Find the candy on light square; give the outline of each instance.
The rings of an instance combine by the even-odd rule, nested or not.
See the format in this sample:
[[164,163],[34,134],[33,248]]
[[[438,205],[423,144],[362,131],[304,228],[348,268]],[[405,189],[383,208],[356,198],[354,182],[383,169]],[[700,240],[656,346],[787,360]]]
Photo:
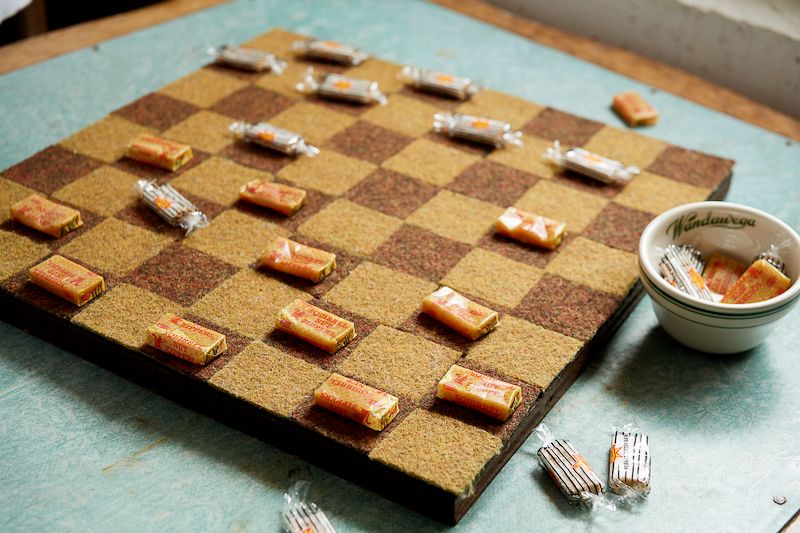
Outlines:
[[205,365],[227,349],[225,335],[179,317],[171,313],[167,313],[147,328],[146,343],[155,348],[182,359],[198,365]]
[[315,282],[319,282],[332,272],[336,267],[336,256],[332,253],[298,243],[282,237],[277,237],[264,252],[259,260],[260,266],[269,268]]
[[498,313],[467,298],[447,286],[444,286],[426,297],[422,303],[422,311],[436,319],[457,332],[472,340],[476,340],[495,328],[498,323]]
[[268,174],[233,162],[216,156],[214,156],[181,174],[181,175],[169,183],[179,190],[224,205],[231,205],[237,201],[242,184],[252,180],[268,178]]
[[398,398],[392,395],[336,373],[332,373],[328,379],[314,391],[314,403],[319,406],[351,419],[377,431],[381,431],[392,421],[399,411]]
[[752,264],[728,290],[720,303],[744,304],[749,303],[754,303],[770,299],[786,291],[791,284],[791,280],[771,264],[762,258]]
[[276,322],[276,328],[299,338],[329,353],[334,353],[350,342],[356,335],[354,324],[351,322],[310,304],[301,299],[297,299],[279,311]]
[[439,382],[437,390],[437,397],[469,408],[503,421],[507,420],[520,403],[522,391],[520,387],[454,364]]
[[747,266],[735,260],[720,253],[714,253],[708,260],[703,271],[703,277],[709,290],[715,293],[724,295],[727,291],[739,278],[744,272]]
[[498,219],[495,227],[497,232],[520,241],[552,250],[558,247],[564,238],[566,223],[557,221],[535,214],[519,210],[510,206]]
[[242,186],[239,193],[239,198],[254,204],[271,209],[287,216],[291,215],[298,211],[305,203],[307,195],[306,191],[302,189],[262,179],[257,179],[249,182]]
[[83,224],[79,211],[53,202],[36,194],[32,195],[13,204],[10,208],[10,216],[14,220],[36,230],[57,238],[79,227]]
[[185,144],[167,140],[148,134],[143,133],[132,139],[127,146],[125,156],[130,159],[172,171],[176,170],[192,159],[193,155],[191,146]]
[[612,103],[612,107],[617,114],[625,121],[628,126],[652,125],[657,123],[659,116],[658,111],[650,104],[636,91],[628,91],[614,96]]
[[55,255],[30,269],[29,278],[31,282],[64,299],[78,306],[83,306],[92,299],[105,291],[106,287],[103,277],[98,275],[84,267],[59,255]]

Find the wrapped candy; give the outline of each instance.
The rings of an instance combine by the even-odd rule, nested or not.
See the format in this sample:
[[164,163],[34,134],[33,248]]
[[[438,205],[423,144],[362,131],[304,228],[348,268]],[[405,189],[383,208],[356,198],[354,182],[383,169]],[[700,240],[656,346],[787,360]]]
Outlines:
[[235,122],[229,126],[230,132],[238,139],[290,155],[305,155],[309,157],[313,157],[319,154],[319,149],[312,145],[306,143],[302,135],[264,122],[257,123]]
[[770,299],[781,294],[787,290],[791,284],[791,280],[770,262],[765,259],[757,259],[727,291],[722,298],[721,303],[740,304],[754,303]]
[[536,428],[536,434],[543,443],[537,453],[540,463],[550,477],[572,504],[581,504],[593,508],[601,502],[601,497],[605,491],[605,486],[598,476],[579,453],[568,441],[561,439],[555,439],[549,428],[543,424]]
[[497,232],[511,238],[551,250],[555,249],[562,243],[565,233],[566,223],[554,220],[538,215],[509,207],[498,219],[494,225]]
[[713,295],[709,290],[701,274],[704,268],[702,257],[699,252],[691,246],[671,244],[666,247],[663,257],[659,262],[659,270],[664,279],[679,290],[691,296],[708,301],[714,301]]
[[297,90],[304,94],[313,94],[326,98],[364,104],[378,103],[384,106],[387,102],[387,98],[380,89],[377,81],[357,79],[337,74],[324,74],[318,77],[314,75],[313,69],[309,67],[303,80],[296,85]]
[[498,120],[461,114],[437,113],[434,117],[433,127],[436,132],[445,133],[452,137],[460,138],[479,143],[491,145],[497,148],[501,148],[512,145],[519,146],[523,144],[521,140],[522,132],[513,131],[510,124]]
[[411,66],[404,66],[399,75],[400,79],[409,85],[416,89],[432,93],[444,95],[459,100],[465,100],[480,91],[480,87],[470,79],[431,70],[426,70]]
[[335,528],[321,509],[309,499],[309,494],[310,483],[306,481],[296,481],[284,496],[284,502],[282,513],[283,530],[287,533],[335,533]]
[[163,219],[171,225],[184,229],[186,236],[208,224],[208,218],[191,202],[182,195],[169,184],[157,185],[154,181],[138,180],[136,186],[136,190],[141,199],[155,212]]
[[234,46],[224,45],[217,48],[210,48],[209,52],[214,58],[216,63],[237,69],[256,72],[269,71],[274,74],[279,75],[283,73],[287,65],[287,61],[277,58],[274,54],[257,49]]
[[297,41],[292,44],[292,49],[296,52],[308,58],[317,59],[343,64],[355,66],[360,64],[370,57],[368,54],[354,47],[334,41],[324,41],[312,39],[302,41]]
[[560,141],[556,140],[552,146],[542,156],[547,160],[563,168],[571,170],[604,183],[625,184],[641,171],[636,166],[627,166],[620,162],[594,153],[581,148],[572,147],[565,152],[561,151]]
[[458,365],[453,365],[439,382],[437,388],[437,397],[485,414],[499,420],[506,421],[520,404],[522,391],[519,386],[502,381]]
[[645,500],[650,491],[651,457],[648,436],[637,432],[630,424],[618,429],[615,428],[609,455],[609,487],[613,492],[627,500],[634,501]]

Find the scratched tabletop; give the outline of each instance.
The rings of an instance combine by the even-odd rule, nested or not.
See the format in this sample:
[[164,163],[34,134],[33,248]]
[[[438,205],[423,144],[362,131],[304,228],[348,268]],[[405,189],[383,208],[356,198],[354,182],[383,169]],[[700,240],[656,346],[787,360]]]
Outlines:
[[[7,324],[0,323],[0,531],[92,530],[139,531],[279,531],[283,492],[296,480],[310,480],[319,502],[339,531],[435,531],[447,528],[272,447],[167,400]],[[295,32],[351,42],[385,59],[472,76],[486,86],[619,127],[624,127],[608,107],[612,94],[625,90],[638,89],[662,112],[662,122],[646,131],[650,136],[738,161],[728,199],[766,210],[798,229],[800,222],[800,144],[480,22],[421,1],[286,2],[266,0],[240,0],[159,25],[0,77],[0,168],[5,168],[103,117],[112,110],[202,66],[208,45],[242,42],[279,25]],[[788,314],[764,345],[738,356],[709,356],[677,345],[659,328],[646,296],[619,330],[544,420],[559,437],[568,438],[604,478],[612,426],[633,423],[650,435],[653,457],[653,488],[648,502],[639,511],[586,511],[570,506],[536,463],[537,438],[528,438],[456,529],[467,531],[509,531],[631,528],[652,531],[776,531],[800,507],[800,335],[800,309]],[[783,506],[772,498],[787,498]]]

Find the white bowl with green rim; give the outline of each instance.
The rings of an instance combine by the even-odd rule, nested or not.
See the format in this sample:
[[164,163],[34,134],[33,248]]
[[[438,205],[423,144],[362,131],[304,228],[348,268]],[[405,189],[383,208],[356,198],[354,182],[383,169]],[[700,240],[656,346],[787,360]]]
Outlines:
[[[652,300],[654,311],[661,326],[675,339],[685,345],[705,352],[725,354],[746,351],[762,343],[784,315],[797,303],[800,296],[800,236],[789,226],[775,217],[752,207],[724,202],[699,202],[676,207],[654,218],[643,232],[639,244],[639,268],[642,284]],[[704,301],[678,290],[661,277],[657,266],[668,244],[686,244],[694,246],[707,258],[713,253],[718,252],[749,265],[754,257],[773,248],[785,265],[786,274],[792,281],[791,286],[783,293],[771,299],[751,304],[727,304]]]

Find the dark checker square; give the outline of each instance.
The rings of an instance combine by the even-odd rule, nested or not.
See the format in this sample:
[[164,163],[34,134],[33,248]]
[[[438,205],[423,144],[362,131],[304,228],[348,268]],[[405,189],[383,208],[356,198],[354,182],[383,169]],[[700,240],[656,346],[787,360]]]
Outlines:
[[434,185],[381,168],[373,172],[349,191],[346,196],[349,200],[367,207],[402,219],[406,217],[437,194],[438,188]]
[[520,386],[522,390],[522,396],[520,404],[505,422],[468,408],[436,397],[437,384],[429,395],[420,402],[420,406],[433,412],[454,418],[477,427],[493,434],[505,442],[513,433],[525,417],[541,394],[541,389],[536,386],[519,381],[487,368],[474,361],[463,358],[455,363],[462,366],[508,383]]
[[426,103],[447,111],[453,111],[460,105],[464,103],[464,101],[433,93],[419,90],[406,86],[398,94],[418,99]]
[[[115,214],[115,218],[119,219],[134,225],[162,234],[171,234],[181,239],[185,234],[185,230],[179,227],[172,226],[165,221],[142,201],[139,201],[131,206],[127,207]],[[190,201],[211,220],[227,208],[214,202],[209,201],[185,192],[180,193]]]
[[364,121],[358,121],[329,140],[327,144],[339,152],[349,156],[379,164],[400,150],[413,140],[409,137],[396,133]]
[[186,306],[191,305],[236,272],[238,268],[206,254],[196,249],[174,244],[141,265],[127,277],[132,283]]
[[525,297],[515,310],[514,314],[548,329],[553,330],[580,340],[588,340],[618,307],[621,299],[601,291],[597,291],[583,285],[577,284],[555,275],[545,273],[538,283]]
[[59,248],[64,246],[80,235],[88,231],[107,218],[84,209],[63,201],[57,201],[57,203],[70,207],[79,211],[83,222],[81,226],[69,232],[62,237],[56,238],[36,230],[13,220],[9,219],[0,224],[1,229],[23,235],[38,243],[45,244],[55,251]]
[[151,93],[115,111],[112,113],[135,123],[154,128],[160,131],[165,130],[182,121],[201,109],[191,104],[157,93]]
[[80,154],[72,152],[60,146],[55,145],[44,149],[25,160],[9,168],[2,172],[3,176],[8,179],[49,195],[68,184],[102,166],[102,162]]
[[210,110],[241,120],[254,123],[268,120],[294,104],[294,100],[275,92],[255,87],[246,87],[226,97],[214,105]]
[[195,167],[209,158],[211,155],[192,147],[193,156],[191,160],[175,171],[160,168],[156,166],[140,162],[123,157],[114,162],[113,166],[123,171],[137,176],[141,178],[150,180],[155,179],[160,183],[164,183]]
[[567,227],[567,233],[559,247],[554,250],[550,250],[515,240],[495,232],[485,236],[478,243],[481,248],[500,254],[508,258],[539,268],[543,268],[567,245],[575,238],[575,234],[570,233]]
[[438,281],[458,263],[471,249],[470,245],[454,241],[413,225],[405,224],[383,244],[379,248],[373,256],[375,261],[391,268],[433,281]]
[[510,206],[539,180],[536,176],[507,166],[484,160],[469,167],[451,182],[447,185],[448,189],[504,207]]
[[546,108],[522,128],[523,132],[550,140],[559,140],[562,146],[566,147],[583,145],[596,133],[603,127],[602,123],[596,122],[551,108]]
[[296,159],[294,157],[263,147],[241,141],[236,141],[225,148],[218,154],[239,164],[274,174]]
[[275,329],[265,337],[264,342],[269,345],[281,351],[332,371],[341,361],[348,357],[361,341],[365,338],[377,327],[377,323],[344,310],[321,299],[311,299],[308,303],[354,323],[357,336],[350,343],[333,354],[329,353],[285,332]]
[[629,208],[612,202],[608,204],[588,227],[582,232],[583,236],[613,247],[633,253],[637,253],[639,239],[645,227],[650,221],[652,216],[644,212]]
[[[305,204],[295,213],[289,216],[284,215],[265,207],[261,206],[242,200],[238,200],[234,206],[236,210],[253,215],[288,229],[293,232],[302,224],[328,204],[333,198],[318,191],[311,189],[305,189],[307,194]],[[276,182],[288,185],[297,186],[283,180],[277,178]]]
[[733,167],[734,161],[675,146],[668,146],[649,167],[648,171],[693,185],[714,189],[730,174]]

